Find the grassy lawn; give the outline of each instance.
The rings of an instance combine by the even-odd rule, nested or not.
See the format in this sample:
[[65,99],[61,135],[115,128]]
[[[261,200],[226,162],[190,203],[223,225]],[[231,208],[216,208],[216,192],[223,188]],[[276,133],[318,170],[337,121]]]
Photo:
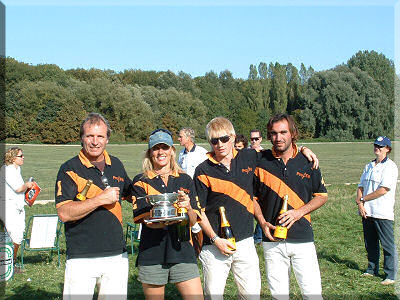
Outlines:
[[[382,286],[380,282],[383,278],[383,271],[380,277],[365,278],[361,276],[366,266],[366,254],[363,242],[361,221],[354,203],[356,185],[347,183],[357,183],[364,165],[373,158],[372,147],[371,143],[345,143],[341,144],[307,144],[316,153],[320,160],[321,169],[328,187],[329,198],[328,203],[312,215],[315,239],[321,271],[323,294],[325,299],[396,299],[395,288]],[[61,266],[57,268],[57,260],[55,255],[51,261],[47,252],[28,252],[25,259],[25,273],[17,275],[7,283],[6,292],[6,299],[60,299],[62,294],[63,280],[65,261],[65,241],[62,233],[61,239],[62,251]],[[48,146],[24,145],[25,164],[22,169],[23,177],[34,176],[37,181],[42,188],[40,199],[54,199],[54,182],[60,164],[77,153],[80,146]],[[120,158],[124,164],[130,177],[140,172],[141,162],[147,145],[108,145],[109,153]],[[136,255],[129,255],[130,265],[130,271],[128,299],[143,299],[142,287],[137,280],[137,269],[135,265]],[[27,217],[33,214],[44,213],[56,213],[54,202],[44,205],[35,205],[31,208],[26,208]],[[260,259],[260,266],[262,277],[262,300],[270,298],[265,276],[262,246],[257,246]],[[226,299],[236,299],[236,287],[230,275],[225,291]],[[123,203],[123,210],[124,230],[127,222],[132,220],[132,214],[129,203]],[[302,299],[293,275],[291,284],[293,295],[290,299]],[[174,286],[167,286],[166,299],[180,298]]]

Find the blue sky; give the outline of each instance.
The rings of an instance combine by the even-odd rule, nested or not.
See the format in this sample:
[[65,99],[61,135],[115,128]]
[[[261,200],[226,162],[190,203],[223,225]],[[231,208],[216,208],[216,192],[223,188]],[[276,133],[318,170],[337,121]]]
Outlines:
[[67,1],[47,0],[5,0],[6,10],[6,55],[30,64],[53,63],[65,69],[76,68],[95,68],[116,70],[135,69],[178,72],[183,71],[194,76],[201,76],[210,71],[220,72],[228,68],[235,77],[247,78],[250,64],[277,62],[285,64],[290,62],[299,68],[302,62],[318,71],[332,68],[346,61],[359,50],[374,50],[395,61],[395,8],[397,1],[318,1],[292,1],[265,1],[241,1],[237,0],[225,1],[210,0],[196,1],[139,1],[71,0]]

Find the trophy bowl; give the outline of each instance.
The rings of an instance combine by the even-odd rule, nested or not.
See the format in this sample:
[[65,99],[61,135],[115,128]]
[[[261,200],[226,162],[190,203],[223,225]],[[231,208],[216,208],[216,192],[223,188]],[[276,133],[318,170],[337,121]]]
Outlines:
[[165,194],[149,195],[144,197],[149,204],[153,205],[153,207],[150,211],[150,219],[144,221],[148,223],[155,222],[176,221],[183,220],[185,216],[178,216],[176,206],[175,208],[174,203],[178,201],[178,193],[163,193]]

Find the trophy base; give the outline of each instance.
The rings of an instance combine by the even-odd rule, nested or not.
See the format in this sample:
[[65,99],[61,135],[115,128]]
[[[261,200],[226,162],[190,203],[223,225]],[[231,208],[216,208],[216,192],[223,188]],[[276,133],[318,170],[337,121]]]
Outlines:
[[157,218],[147,219],[143,221],[146,223],[154,223],[174,221],[180,221],[185,219],[185,216],[175,216],[171,217]]

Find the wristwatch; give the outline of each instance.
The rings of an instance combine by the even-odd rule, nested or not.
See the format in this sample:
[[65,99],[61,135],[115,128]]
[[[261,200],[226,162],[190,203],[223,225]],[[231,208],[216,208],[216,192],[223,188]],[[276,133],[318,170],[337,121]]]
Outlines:
[[364,197],[361,197],[360,200],[361,203],[365,203]]
[[219,236],[217,235],[213,236],[210,240],[211,244],[214,244],[217,238],[218,240]]

